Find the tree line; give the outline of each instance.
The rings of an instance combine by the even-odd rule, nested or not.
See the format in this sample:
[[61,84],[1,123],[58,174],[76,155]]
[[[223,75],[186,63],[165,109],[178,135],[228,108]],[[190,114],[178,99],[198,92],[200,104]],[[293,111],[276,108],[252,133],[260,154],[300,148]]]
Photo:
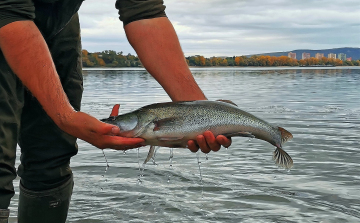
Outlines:
[[118,52],[111,50],[106,50],[101,52],[89,53],[86,49],[82,50],[82,61],[83,67],[137,67],[142,66],[142,65],[138,57],[130,54],[130,53],[127,55],[123,55],[123,52]]
[[[323,57],[322,59],[312,58],[299,60],[290,58],[286,56],[279,56],[279,57],[264,55],[254,55],[249,57],[245,56],[221,57],[214,57],[206,58],[200,55],[185,57],[186,61],[189,66],[209,67],[210,66],[285,66],[360,66],[360,60],[352,61],[343,61],[339,59],[334,59]],[[111,50],[107,50],[100,52],[90,53],[86,50],[82,50],[82,59],[83,67],[141,67],[142,65],[138,57],[130,54],[124,55],[122,51],[118,52]]]
[[223,57],[216,57],[206,58],[199,55],[187,57],[186,58],[188,65],[193,66],[269,66],[330,66],[360,66],[360,60],[354,61],[343,61],[339,59],[335,59],[323,57],[322,59],[313,58],[297,60],[298,59],[293,59],[286,56],[282,56],[276,57],[277,56],[259,55],[254,55],[249,57],[245,56]]

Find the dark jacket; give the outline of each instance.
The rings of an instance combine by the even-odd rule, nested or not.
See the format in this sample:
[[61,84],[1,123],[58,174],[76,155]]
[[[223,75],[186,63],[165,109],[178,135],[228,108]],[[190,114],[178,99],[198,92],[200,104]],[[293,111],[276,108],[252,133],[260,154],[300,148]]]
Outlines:
[[[2,0],[0,3],[0,28],[12,22],[27,20],[33,20],[43,34],[45,38],[50,38],[60,32],[65,25],[69,22],[72,17],[79,9],[83,1],[84,0]],[[164,11],[165,7],[162,0],[117,0],[115,6],[119,11],[120,19],[125,25],[131,22],[138,20],[159,17],[165,17],[166,15]]]

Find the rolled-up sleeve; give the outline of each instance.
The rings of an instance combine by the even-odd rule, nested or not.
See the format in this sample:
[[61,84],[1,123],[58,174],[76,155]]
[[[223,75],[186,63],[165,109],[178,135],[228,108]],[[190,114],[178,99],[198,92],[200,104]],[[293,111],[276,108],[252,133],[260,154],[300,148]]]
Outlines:
[[33,20],[35,17],[35,9],[32,1],[30,0],[1,0],[0,3],[0,28],[12,22],[26,20]]
[[124,26],[131,22],[139,20],[146,19],[161,17],[166,17],[165,10],[165,6],[163,0],[117,0],[115,6],[119,11],[120,19],[124,24]]

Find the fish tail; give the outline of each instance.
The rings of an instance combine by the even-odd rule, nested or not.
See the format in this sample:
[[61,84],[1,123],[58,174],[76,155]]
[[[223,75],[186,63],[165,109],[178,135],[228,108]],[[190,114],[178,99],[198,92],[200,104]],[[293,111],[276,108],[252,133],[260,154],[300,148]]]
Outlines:
[[273,157],[273,158],[275,162],[278,166],[284,167],[286,169],[290,169],[293,165],[293,161],[291,157],[285,151],[279,147],[278,146],[274,152]]
[[278,127],[279,132],[280,130],[281,136],[281,142],[282,144],[292,139],[293,137],[293,135],[288,131],[281,127]]

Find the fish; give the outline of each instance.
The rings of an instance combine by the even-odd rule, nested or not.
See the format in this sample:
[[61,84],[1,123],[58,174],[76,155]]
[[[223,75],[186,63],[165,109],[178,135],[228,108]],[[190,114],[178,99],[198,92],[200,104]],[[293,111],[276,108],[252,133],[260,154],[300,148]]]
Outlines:
[[282,145],[286,142],[293,138],[292,134],[288,131],[281,127],[274,126],[263,120],[239,108],[232,101],[220,101],[201,100],[197,101],[188,101],[157,103],[147,105],[131,112],[103,119],[101,121],[118,126],[120,129],[120,136],[125,137],[139,137],[144,139],[146,145],[150,145],[150,149],[147,157],[144,163],[148,162],[153,157],[156,146],[175,148],[186,148],[188,140],[195,140],[197,136],[202,134],[206,131],[211,131],[215,137],[218,135],[223,135],[227,137],[237,137],[235,136],[255,138],[266,141],[276,147],[273,153],[273,159],[277,165],[286,169],[290,169],[293,165],[293,161],[289,154],[283,150]]

